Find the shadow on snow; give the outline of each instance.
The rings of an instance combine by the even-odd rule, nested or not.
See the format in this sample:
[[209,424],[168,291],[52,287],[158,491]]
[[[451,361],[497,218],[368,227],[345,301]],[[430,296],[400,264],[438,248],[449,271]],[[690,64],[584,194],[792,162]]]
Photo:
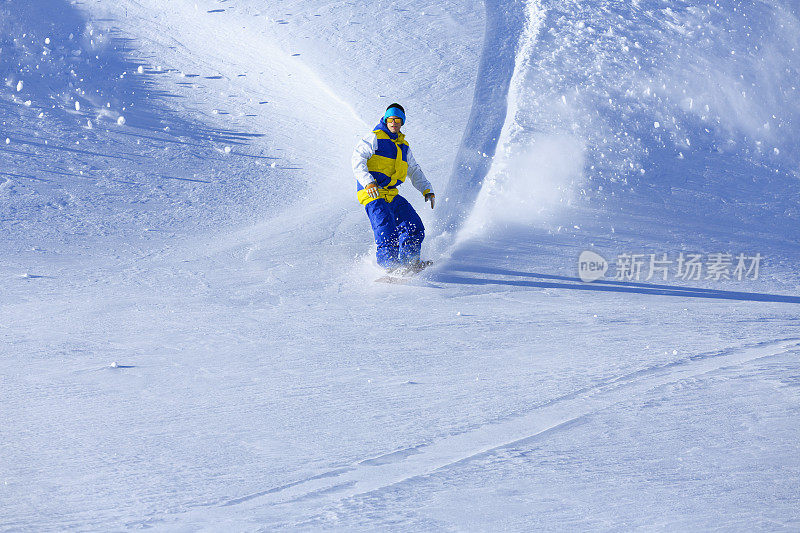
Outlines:
[[[462,265],[451,265],[445,270],[434,273],[429,279],[437,282],[471,285],[503,285],[512,287],[535,288],[550,288],[589,291],[628,293],[699,298],[768,302],[791,303],[800,304],[800,297],[787,295],[720,290],[680,286],[609,280],[599,280],[589,283],[583,282],[580,278],[491,267],[482,267]],[[491,277],[476,277],[469,274],[485,274],[495,276],[503,276],[510,279]]]
[[119,116],[124,116],[126,128],[117,131],[127,135],[135,135],[129,128],[159,133],[159,141],[163,136],[182,137],[197,141],[209,141],[241,144],[263,135],[227,129],[210,127],[178,116],[165,104],[171,99],[183,97],[158,88],[156,75],[170,72],[166,70],[139,69],[140,63],[134,63],[136,40],[126,37],[107,19],[89,21],[73,6],[63,0],[38,0],[34,2],[0,1],[0,75],[4,78],[6,87],[0,89],[0,115],[4,118],[27,115],[29,120],[41,113],[68,126],[93,120],[99,126],[114,125]]

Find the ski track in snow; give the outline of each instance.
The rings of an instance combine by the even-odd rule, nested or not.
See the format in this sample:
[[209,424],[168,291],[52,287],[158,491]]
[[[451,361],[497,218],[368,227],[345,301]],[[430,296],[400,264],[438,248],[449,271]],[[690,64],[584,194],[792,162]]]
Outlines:
[[[514,49],[525,43],[519,43],[526,25],[526,2],[517,1],[502,5],[495,0],[488,0],[484,2],[486,13],[486,25],[483,47],[470,115],[460,145],[448,185],[448,202],[442,204],[439,223],[443,229],[454,230],[463,219],[464,213],[468,213],[481,188],[483,180],[489,170],[508,112],[508,96],[518,56]],[[539,0],[532,0],[532,9],[539,10]],[[535,32],[525,36],[532,40],[536,37]]]
[[800,338],[787,338],[719,352],[703,353],[666,364],[651,367],[605,381],[550,401],[535,408],[523,416],[504,419],[432,442],[371,457],[308,478],[215,504],[216,509],[197,509],[182,517],[188,519],[198,512],[203,523],[214,523],[208,520],[207,513],[229,515],[227,508],[255,508],[317,500],[338,501],[374,492],[470,461],[503,448],[515,445],[560,428],[568,429],[574,421],[639,397],[649,391],[729,367],[743,365],[757,360],[800,351]]
[[514,124],[519,105],[517,101],[521,90],[525,72],[531,59],[532,50],[539,38],[547,11],[540,0],[516,0],[506,3],[495,0],[486,0],[484,4],[486,12],[486,25],[483,47],[471,110],[452,170],[448,185],[446,202],[442,204],[437,222],[441,231],[456,232],[467,221],[475,209],[476,201],[487,177],[492,170],[497,150],[509,141],[509,128]]

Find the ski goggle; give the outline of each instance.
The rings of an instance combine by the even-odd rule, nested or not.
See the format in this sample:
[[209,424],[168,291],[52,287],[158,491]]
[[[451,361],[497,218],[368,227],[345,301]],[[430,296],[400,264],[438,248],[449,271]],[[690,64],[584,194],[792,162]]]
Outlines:
[[395,117],[389,117],[385,119],[387,124],[394,123],[398,123],[402,125],[403,121],[401,118]]

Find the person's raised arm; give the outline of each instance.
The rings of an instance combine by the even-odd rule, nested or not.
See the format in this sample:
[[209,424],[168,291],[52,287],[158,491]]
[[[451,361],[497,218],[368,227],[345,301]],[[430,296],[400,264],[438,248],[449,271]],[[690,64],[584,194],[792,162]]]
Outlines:
[[422,193],[426,201],[430,201],[432,210],[435,202],[435,195],[432,186],[419,165],[414,158],[409,147],[407,154],[408,170],[408,175],[411,180],[413,186]]

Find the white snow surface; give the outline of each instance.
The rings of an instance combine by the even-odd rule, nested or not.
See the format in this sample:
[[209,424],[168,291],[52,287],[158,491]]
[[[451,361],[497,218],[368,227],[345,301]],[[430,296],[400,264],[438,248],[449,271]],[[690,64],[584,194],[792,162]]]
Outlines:
[[[429,1],[217,0],[0,0],[0,329],[0,531],[272,531],[797,530],[800,526],[800,252],[800,94],[800,17],[790,0],[543,0]],[[428,231],[422,254],[436,263],[409,284],[378,284],[372,235],[348,165],[353,146],[395,100],[407,109],[405,132],[438,197],[433,212],[409,183],[401,189],[422,217]],[[668,278],[579,281],[578,255],[591,249],[619,268],[619,255],[762,254],[758,279]]]

